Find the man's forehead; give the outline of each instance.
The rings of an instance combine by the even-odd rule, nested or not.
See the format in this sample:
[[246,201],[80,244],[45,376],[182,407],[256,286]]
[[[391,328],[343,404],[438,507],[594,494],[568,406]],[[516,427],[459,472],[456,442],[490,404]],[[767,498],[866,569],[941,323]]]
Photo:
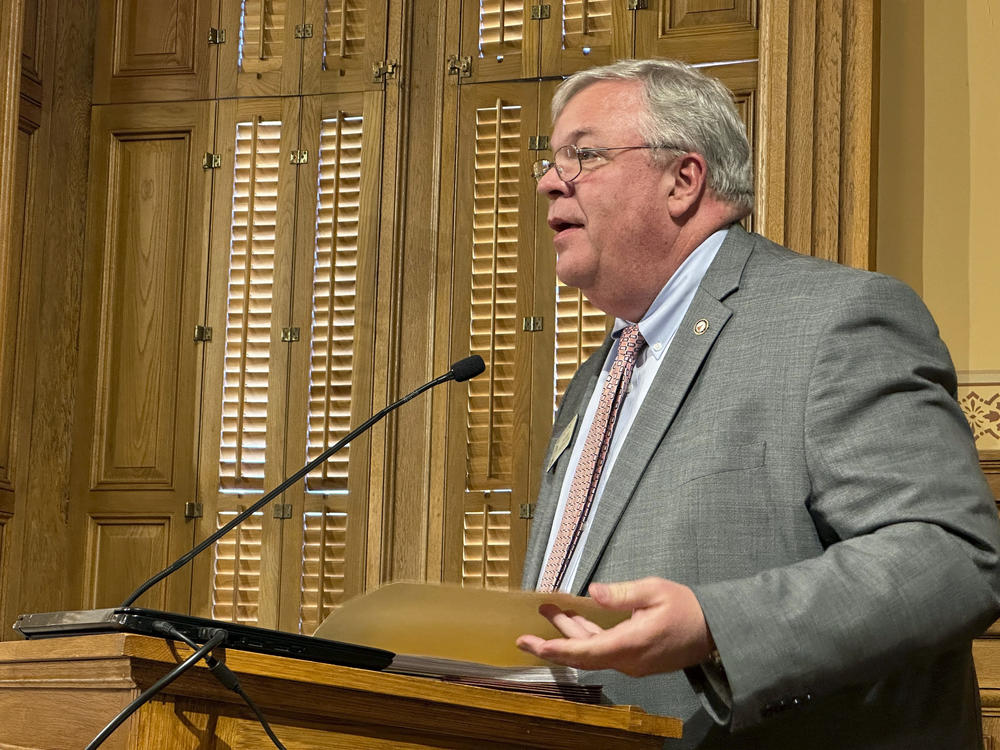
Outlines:
[[637,119],[632,113],[617,111],[613,109],[602,109],[601,111],[583,115],[576,115],[571,111],[564,110],[565,118],[562,114],[555,121],[552,133],[552,148],[558,148],[569,144],[598,145],[608,145],[585,143],[590,140],[604,140],[635,136],[639,131]]
[[633,123],[638,102],[634,101],[640,94],[640,84],[636,81],[598,81],[582,89],[566,101],[561,112],[554,122],[553,133],[559,132],[563,143],[574,143],[576,139],[588,135],[602,135],[609,130],[623,130]]

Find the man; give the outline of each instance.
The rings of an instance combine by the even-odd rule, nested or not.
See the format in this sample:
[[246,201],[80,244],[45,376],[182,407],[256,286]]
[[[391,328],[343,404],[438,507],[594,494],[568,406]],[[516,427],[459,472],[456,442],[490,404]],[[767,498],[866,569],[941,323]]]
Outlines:
[[561,86],[553,103],[552,159],[536,164],[539,192],[549,197],[558,276],[618,320],[605,346],[581,367],[565,394],[553,431],[525,565],[525,587],[589,594],[600,604],[632,615],[608,631],[550,605],[542,609],[566,637],[548,640],[522,635],[518,646],[549,660],[590,670],[612,700],[685,719],[684,748],[981,748],[976,682],[969,642],[998,615],[998,522],[968,428],[956,401],[954,368],[929,314],[911,290],[892,279],[795,254],[739,227],[753,205],[749,146],[727,89],[692,68],[668,61],[626,61],[574,75]]

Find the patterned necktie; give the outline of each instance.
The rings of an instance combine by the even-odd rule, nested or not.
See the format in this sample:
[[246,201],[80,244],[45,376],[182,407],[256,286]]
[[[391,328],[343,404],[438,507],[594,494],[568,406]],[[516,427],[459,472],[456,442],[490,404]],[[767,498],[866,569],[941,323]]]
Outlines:
[[562,582],[568,563],[575,551],[593,501],[612,439],[618,415],[626,394],[637,357],[645,343],[637,325],[632,324],[622,330],[615,358],[606,381],[573,478],[558,532],[538,587],[538,591],[549,592],[558,589]]

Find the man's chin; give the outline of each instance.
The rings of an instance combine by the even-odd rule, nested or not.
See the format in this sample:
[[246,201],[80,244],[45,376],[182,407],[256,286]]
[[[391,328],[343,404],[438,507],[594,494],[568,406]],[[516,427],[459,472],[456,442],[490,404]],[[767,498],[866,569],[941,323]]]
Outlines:
[[557,256],[556,265],[556,276],[564,285],[580,289],[585,289],[589,287],[593,279],[593,270],[588,267],[583,267],[578,263],[574,263],[573,253],[567,250]]

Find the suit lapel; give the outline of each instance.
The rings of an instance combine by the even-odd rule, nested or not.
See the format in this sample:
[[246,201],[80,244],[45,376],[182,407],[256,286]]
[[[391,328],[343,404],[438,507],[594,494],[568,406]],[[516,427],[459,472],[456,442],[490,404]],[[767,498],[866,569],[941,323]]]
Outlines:
[[[568,388],[554,425],[545,461],[541,469],[544,473],[525,557],[522,584],[524,588],[533,589],[540,572],[560,493],[575,440],[579,438],[580,427],[592,393],[597,383],[612,341],[609,335],[598,351],[583,364],[577,377],[581,379],[580,386]],[[554,449],[557,441],[574,421],[577,434],[551,467],[547,468],[552,460],[551,453]]]
[[663,360],[619,453],[599,502],[581,557],[580,563],[571,591],[584,595],[602,554],[643,473],[696,379],[702,365],[733,312],[721,301],[736,290],[753,245],[753,239],[738,226],[734,226],[710,266]]

